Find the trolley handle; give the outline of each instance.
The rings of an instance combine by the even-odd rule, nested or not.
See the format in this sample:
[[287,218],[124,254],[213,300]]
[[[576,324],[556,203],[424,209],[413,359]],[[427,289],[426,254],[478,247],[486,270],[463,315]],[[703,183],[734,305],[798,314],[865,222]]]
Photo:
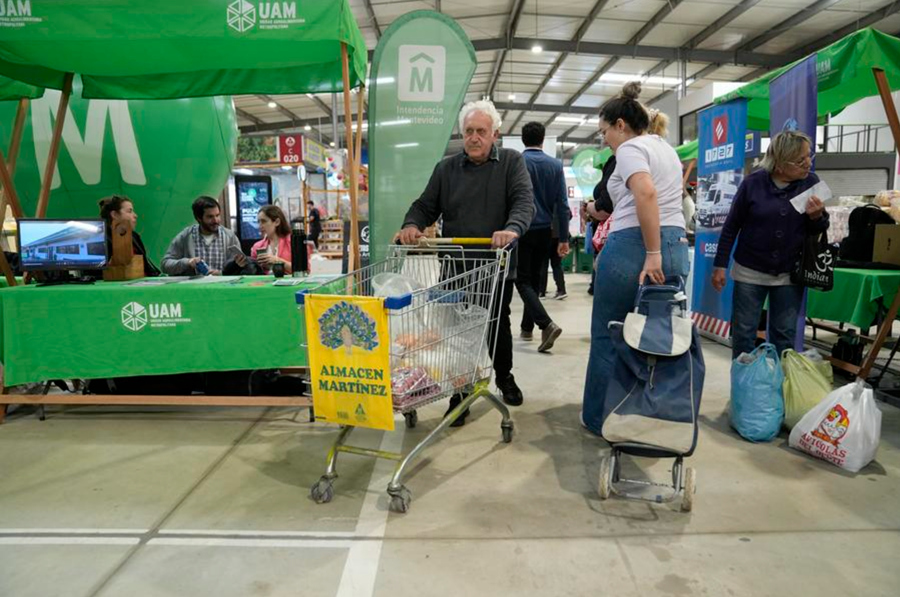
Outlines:
[[[491,245],[492,241],[492,237],[457,237],[435,238],[427,238],[423,237],[419,239],[419,246],[442,245],[469,246],[478,246]],[[518,243],[518,238],[501,249],[510,250]]]
[[[388,310],[400,310],[409,306],[412,304],[412,293],[408,293],[403,295],[388,297],[384,298],[384,307]],[[302,307],[305,305],[305,299],[308,294],[312,294],[307,290],[301,290],[296,293],[295,298],[297,304]]]

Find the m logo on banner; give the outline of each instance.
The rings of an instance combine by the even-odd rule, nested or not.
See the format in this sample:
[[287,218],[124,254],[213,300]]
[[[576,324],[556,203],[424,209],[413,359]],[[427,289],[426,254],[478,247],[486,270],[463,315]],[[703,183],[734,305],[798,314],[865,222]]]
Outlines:
[[442,46],[403,45],[399,47],[399,63],[398,100],[405,101],[439,102],[444,100],[446,61],[446,49]]
[[720,146],[728,141],[728,115],[724,115],[714,119],[713,124],[713,146]]

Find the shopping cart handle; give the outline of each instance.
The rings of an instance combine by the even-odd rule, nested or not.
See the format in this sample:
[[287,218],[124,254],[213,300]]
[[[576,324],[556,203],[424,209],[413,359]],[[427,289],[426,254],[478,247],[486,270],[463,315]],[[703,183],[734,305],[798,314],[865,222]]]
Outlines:
[[[412,293],[398,296],[388,297],[384,299],[384,307],[388,310],[399,310],[409,306],[412,302]],[[301,290],[295,294],[296,303],[301,306],[305,306],[305,297],[309,294],[308,290]]]

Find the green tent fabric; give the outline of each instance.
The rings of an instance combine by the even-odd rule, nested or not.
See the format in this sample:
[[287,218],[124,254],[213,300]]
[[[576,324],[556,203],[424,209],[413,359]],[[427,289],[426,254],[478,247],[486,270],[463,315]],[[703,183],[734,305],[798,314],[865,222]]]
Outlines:
[[82,74],[84,98],[129,99],[159,99],[257,93],[275,94],[342,91],[341,42],[348,45],[351,88],[361,85],[366,75],[367,49],[347,0],[288,1],[206,0],[74,0],[70,2],[19,2],[15,13],[6,10],[0,16],[0,74],[38,87],[62,89],[66,73]]
[[680,146],[675,148],[679,158],[683,162],[697,159],[698,155],[699,140],[695,140],[683,144]]
[[31,99],[36,99],[42,97],[45,89],[0,76],[0,101],[16,100],[24,98]]
[[[870,28],[865,28],[817,51],[818,94],[818,117],[822,117],[839,112],[848,106],[866,97],[879,95],[871,68],[878,67],[884,70],[891,89],[900,89],[900,39]],[[715,100],[718,104],[741,98],[748,99],[748,130],[769,130],[769,83],[796,64],[795,62],[765,75]]]
[[[684,144],[675,148],[677,154],[682,162],[696,159],[698,155],[698,139]],[[601,169],[612,154],[612,152],[609,148],[605,148],[594,156],[593,166],[597,169]]]

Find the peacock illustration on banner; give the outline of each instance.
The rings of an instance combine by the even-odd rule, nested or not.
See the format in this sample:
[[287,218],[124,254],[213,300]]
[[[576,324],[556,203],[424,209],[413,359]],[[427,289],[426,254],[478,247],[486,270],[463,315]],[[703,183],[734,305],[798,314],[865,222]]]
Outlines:
[[342,301],[329,308],[319,319],[320,333],[320,338],[323,345],[335,350],[343,346],[348,355],[352,354],[352,346],[358,346],[370,352],[379,345],[375,321],[358,306]]

